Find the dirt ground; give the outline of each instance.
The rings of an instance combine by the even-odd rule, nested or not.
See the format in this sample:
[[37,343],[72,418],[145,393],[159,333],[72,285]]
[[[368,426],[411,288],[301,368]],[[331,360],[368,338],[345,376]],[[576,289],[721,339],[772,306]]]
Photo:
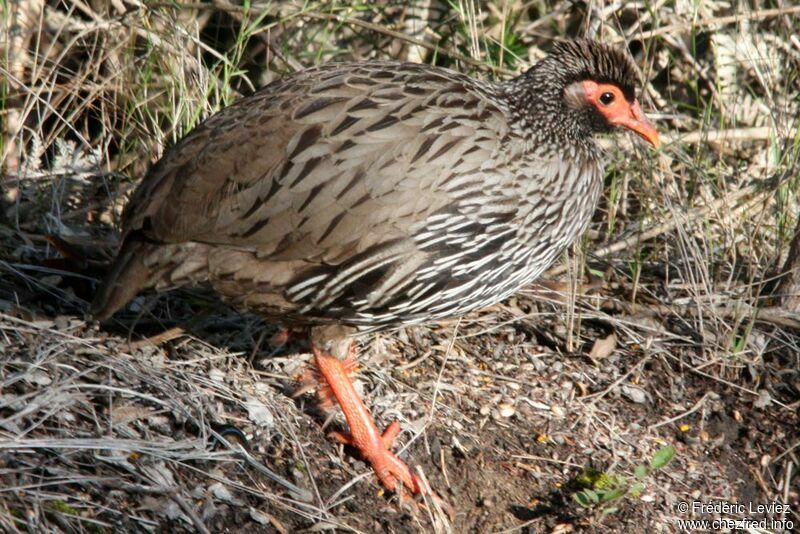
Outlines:
[[[459,322],[375,335],[363,339],[359,385],[379,422],[401,421],[403,456],[455,510],[454,522],[426,507],[411,508],[384,494],[365,464],[326,438],[321,430],[324,419],[311,394],[292,400],[296,379],[309,357],[299,345],[274,349],[267,343],[275,327],[227,309],[201,291],[138,300],[142,311],[125,313],[107,325],[88,324],[77,310],[52,297],[80,289],[68,275],[28,274],[5,272],[3,290],[3,436],[0,457],[4,487],[15,489],[2,500],[7,528],[24,519],[28,526],[66,530],[193,531],[202,524],[211,532],[348,530],[364,532],[448,531],[501,532],[640,531],[641,526],[676,532],[677,502],[699,500],[768,503],[783,491],[796,521],[798,487],[783,486],[798,437],[797,371],[781,372],[779,361],[767,362],[758,375],[771,400],[690,367],[688,355],[648,349],[648,342],[617,348],[611,356],[592,361],[585,346],[571,353],[559,350],[551,318],[554,308],[527,294]],[[668,466],[647,475],[641,495],[616,498],[611,514],[601,506],[583,508],[573,499],[586,469],[628,477],[666,444],[677,451]],[[219,436],[246,438],[250,460],[221,444]],[[256,464],[303,490],[300,495],[269,479]],[[345,427],[340,415],[329,428]],[[589,328],[605,331],[604,320]]]

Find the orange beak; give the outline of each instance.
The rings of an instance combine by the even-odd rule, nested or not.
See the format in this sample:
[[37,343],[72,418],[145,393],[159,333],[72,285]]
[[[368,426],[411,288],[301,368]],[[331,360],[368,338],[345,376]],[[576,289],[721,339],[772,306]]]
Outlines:
[[638,101],[634,100],[632,104],[628,107],[628,113],[619,113],[608,117],[609,124],[626,128],[637,134],[657,149],[660,145],[660,139],[657,130],[641,111]]

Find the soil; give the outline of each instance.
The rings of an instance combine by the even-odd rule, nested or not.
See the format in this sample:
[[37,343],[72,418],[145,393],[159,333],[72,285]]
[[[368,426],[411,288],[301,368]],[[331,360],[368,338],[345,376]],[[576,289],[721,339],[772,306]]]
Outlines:
[[[404,504],[382,490],[358,454],[327,439],[322,428],[327,415],[317,408],[313,393],[291,398],[308,357],[301,342],[275,349],[268,342],[276,327],[226,308],[202,291],[185,290],[162,297],[139,298],[131,309],[104,326],[84,321],[78,311],[13,276],[2,292],[5,303],[15,294],[18,303],[4,310],[4,375],[26,377],[4,389],[3,418],[28,427],[26,439],[94,438],[98,447],[3,449],[4,486],[47,485],[50,491],[84,495],[82,515],[114,529],[142,530],[148,517],[160,532],[195,530],[190,515],[173,505],[176,495],[211,532],[292,532],[335,528],[365,532],[433,531],[502,532],[638,531],[643,525],[676,531],[677,501],[770,502],[772,482],[782,477],[782,462],[769,462],[798,441],[798,405],[755,407],[753,394],[687,370],[684,354],[673,358],[634,344],[624,345],[602,360],[591,360],[583,347],[571,353],[559,349],[554,307],[523,296],[455,323],[426,326],[364,337],[357,383],[382,427],[398,419],[404,427],[397,446],[410,444],[401,454],[456,512],[451,523],[429,506]],[[611,512],[601,505],[584,508],[573,499],[587,470],[634,479],[632,472],[667,444],[675,447],[675,458],[665,467],[648,473],[643,491],[616,498]],[[254,460],[313,495],[306,503],[237,457],[208,434],[242,435]],[[203,454],[152,452],[132,438],[156,442],[192,442]],[[70,391],[63,413],[48,412],[44,399]],[[119,464],[107,460],[121,442],[131,449]],[[76,293],[66,276],[43,287]],[[269,414],[264,422],[247,404],[255,398]],[[155,484],[151,470],[169,471],[169,484]],[[166,342],[154,337],[178,325],[186,327]],[[793,512],[797,510],[798,489],[796,484],[786,489]],[[56,512],[42,505],[42,522],[52,521]],[[346,426],[339,414],[324,431]],[[67,473],[76,480],[58,482],[55,472]],[[31,378],[35,367],[48,378]],[[600,325],[584,327],[604,336]],[[11,500],[5,509],[19,510]]]

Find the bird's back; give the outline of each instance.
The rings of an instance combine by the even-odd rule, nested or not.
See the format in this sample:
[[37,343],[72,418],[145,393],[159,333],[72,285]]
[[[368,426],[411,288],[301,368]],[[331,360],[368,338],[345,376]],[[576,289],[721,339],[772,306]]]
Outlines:
[[170,149],[137,189],[125,213],[122,249],[92,306],[98,318],[108,317],[141,289],[207,282],[231,303],[291,322],[336,322],[371,327],[405,323],[455,315],[499,300],[539,274],[585,226],[597,201],[601,172],[595,159],[565,158],[514,132],[502,85],[484,83],[441,68],[389,62],[331,65],[290,75],[212,116]]

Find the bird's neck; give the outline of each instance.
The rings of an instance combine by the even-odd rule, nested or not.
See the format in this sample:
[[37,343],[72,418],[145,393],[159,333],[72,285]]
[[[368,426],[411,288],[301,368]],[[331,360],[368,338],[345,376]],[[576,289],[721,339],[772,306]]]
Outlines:
[[594,158],[599,152],[593,133],[583,112],[567,106],[559,83],[548,83],[531,71],[502,84],[503,95],[508,104],[508,113],[512,129],[518,135],[539,145],[550,145],[555,150],[567,148],[572,152],[585,155],[589,158]]

